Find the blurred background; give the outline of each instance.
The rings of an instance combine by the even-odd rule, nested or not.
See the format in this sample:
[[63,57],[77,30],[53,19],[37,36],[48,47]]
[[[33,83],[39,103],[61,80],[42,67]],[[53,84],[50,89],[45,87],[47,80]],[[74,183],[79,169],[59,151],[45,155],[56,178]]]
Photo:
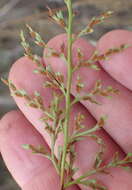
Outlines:
[[[64,10],[65,14],[65,8],[62,0],[39,0],[35,1],[31,0],[0,0],[0,76],[8,76],[9,69],[16,59],[23,55],[23,49],[20,44],[20,39],[19,34],[21,29],[25,29],[25,25],[26,23],[30,24],[33,28],[41,34],[46,41],[47,41],[52,37],[64,31],[53,23],[48,20],[47,14],[47,10],[46,6],[49,5],[51,9],[56,9],[60,8]],[[132,1],[128,0],[74,0],[74,9],[76,10],[77,14],[75,21],[74,26],[75,31],[79,30],[85,26],[93,16],[96,16],[105,11],[110,10],[115,12],[114,16],[105,23],[97,27],[94,33],[86,38],[94,43],[105,33],[111,30],[116,29],[125,29],[132,30]],[[18,190],[20,189],[14,181],[10,175],[3,162],[0,155],[0,190]],[[12,109],[16,108],[15,104],[9,94],[8,88],[0,81],[0,118],[5,113]],[[35,51],[40,55],[42,55],[42,50],[38,49],[39,48],[33,46],[34,51]]]

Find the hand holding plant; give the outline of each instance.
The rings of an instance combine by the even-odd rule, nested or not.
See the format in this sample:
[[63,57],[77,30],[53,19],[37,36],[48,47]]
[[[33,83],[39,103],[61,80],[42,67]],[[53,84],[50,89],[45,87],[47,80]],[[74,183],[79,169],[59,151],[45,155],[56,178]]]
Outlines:
[[[131,148],[131,126],[132,122],[131,117],[131,81],[130,76],[126,76],[126,71],[121,68],[130,68],[131,50],[131,32],[122,30],[113,31],[103,36],[97,44],[96,49],[90,43],[79,37],[93,32],[96,24],[99,24],[113,13],[109,11],[92,19],[88,25],[81,31],[77,33],[73,33],[73,22],[74,14],[71,0],[65,0],[68,10],[68,21],[64,19],[62,12],[53,13],[49,8],[49,17],[63,27],[66,33],[59,35],[52,39],[46,44],[38,33],[36,33],[28,24],[27,27],[31,36],[36,44],[44,48],[44,55],[42,59],[33,53],[23,31],[21,33],[22,44],[25,50],[25,57],[20,58],[13,66],[10,72],[8,81],[2,79],[9,87],[12,95],[21,111],[14,111],[9,113],[1,120],[0,145],[1,152],[9,170],[23,190],[38,189],[56,190],[73,189],[114,190],[118,189],[122,190],[131,188],[132,184],[131,180],[132,172],[130,171],[132,159]],[[22,149],[22,144],[27,150]],[[122,75],[118,73],[118,67]],[[131,70],[127,72],[131,74]],[[21,112],[26,116],[24,117]]]

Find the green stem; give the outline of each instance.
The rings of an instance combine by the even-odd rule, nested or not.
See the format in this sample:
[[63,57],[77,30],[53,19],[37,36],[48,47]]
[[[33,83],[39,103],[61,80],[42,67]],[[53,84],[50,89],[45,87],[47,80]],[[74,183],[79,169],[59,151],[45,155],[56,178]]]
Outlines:
[[51,159],[54,166],[56,170],[56,171],[58,174],[59,176],[60,171],[58,165],[57,164],[57,160],[55,156],[54,150],[55,144],[55,137],[56,136],[52,135],[51,142]]
[[69,127],[69,123],[70,115],[71,105],[70,107],[71,101],[70,94],[71,90],[72,74],[72,29],[73,15],[72,4],[72,0],[67,0],[64,2],[66,2],[68,10],[68,15],[69,13],[68,20],[68,47],[67,52],[68,50],[67,59],[67,71],[68,69],[67,78],[67,83],[66,100],[66,112],[65,116],[64,131],[64,141],[63,152],[61,166],[61,175],[60,173],[61,181],[61,188],[62,190],[64,189],[63,185],[64,187],[65,168],[66,159],[67,149],[69,134],[68,136]]
[[67,188],[75,184],[81,184],[82,180],[86,179],[88,177],[101,172],[103,171],[103,172],[108,169],[111,168],[120,168],[121,166],[129,163],[128,161],[120,160],[114,163],[112,161],[106,165],[92,170],[85,173],[81,176],[74,180],[64,185],[65,188]]
[[74,135],[73,136],[71,139],[73,138],[73,139],[78,137],[87,136],[92,133],[96,132],[98,130],[102,128],[98,125],[95,125],[94,127],[85,131],[78,133],[77,133]]
[[[60,168],[58,166],[57,160],[55,156],[55,152],[54,152],[56,140],[56,135],[52,133],[51,136],[51,159],[54,166],[58,174],[60,173]],[[55,111],[53,115],[54,117],[53,129],[54,131],[57,127],[57,117]]]
[[75,184],[80,184],[81,180],[85,179],[90,176],[102,171],[111,167],[107,165],[108,166],[106,166],[96,169],[86,172],[86,173],[75,180],[70,182],[66,184],[65,183],[65,188],[67,188]]

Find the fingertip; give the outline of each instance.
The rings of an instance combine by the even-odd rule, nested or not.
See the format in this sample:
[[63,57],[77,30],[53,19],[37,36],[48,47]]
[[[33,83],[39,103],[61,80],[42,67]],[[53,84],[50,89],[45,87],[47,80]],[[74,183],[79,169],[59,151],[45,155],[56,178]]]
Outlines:
[[[17,60],[16,61],[12,66],[9,73],[9,80],[13,81],[13,83],[18,84],[16,83],[20,83],[20,87],[21,85],[27,77],[29,74],[31,79],[31,81],[33,76],[34,78],[34,74],[33,72],[37,67],[36,65],[32,60],[25,56],[22,57]],[[26,83],[32,82],[29,80],[27,80]],[[22,80],[23,77],[23,82]]]
[[[0,147],[2,156],[9,170],[15,179],[22,188],[26,183],[27,185],[32,178],[32,177],[36,176],[37,172],[39,176],[46,176],[45,171],[45,169],[48,169],[49,173],[52,171],[52,166],[50,162],[46,159],[42,157],[33,155],[30,151],[24,150],[22,147],[23,144],[31,144],[35,146],[42,145],[49,151],[48,146],[40,135],[26,119],[23,114],[19,111],[12,111],[5,114],[5,115],[0,122]],[[37,185],[37,180],[36,183],[33,183]],[[56,173],[54,172],[53,176]]]
[[[8,119],[9,121],[12,117],[13,116],[19,114],[19,110],[12,110],[4,114],[4,116],[0,119],[0,123],[7,122],[8,122]],[[1,131],[1,127],[0,129]]]
[[[1,119],[0,124],[0,136],[1,134],[0,141],[1,153],[7,167],[14,178],[19,185],[23,190],[39,190],[46,189],[50,190],[54,189],[56,190],[60,189],[60,184],[59,177],[56,172],[52,164],[48,159],[41,155],[32,154],[32,151],[28,150],[24,150],[22,147],[23,144],[30,144],[35,146],[36,147],[40,146],[40,145],[44,147],[48,154],[49,150],[50,151],[48,146],[42,137],[26,119],[23,114],[19,111],[13,111],[9,112]],[[76,190],[80,189],[76,186],[71,187],[73,188],[69,188],[69,190]],[[1,127],[2,129],[2,135],[1,132]]]
[[[108,57],[109,58],[103,61],[100,61],[101,66],[116,80],[124,86],[132,90],[132,77],[131,79],[132,71],[132,65],[131,67],[132,59],[132,47],[129,47],[118,53],[112,55]],[[132,46],[132,31],[122,30],[114,30],[107,33],[103,36],[100,39],[97,44],[97,50],[102,54],[109,50],[107,49],[114,48],[118,48],[123,44],[129,45]]]
[[14,71],[17,69],[18,71],[18,69],[21,70],[21,69],[19,69],[19,66],[19,65],[23,65],[22,66],[30,61],[28,58],[29,57],[24,56],[22,57],[21,57],[15,61],[10,69],[9,76],[12,75],[13,75]]
[[[42,89],[43,83],[44,79],[45,81],[45,76],[40,74],[35,74],[34,71],[39,68],[38,67],[32,60],[27,57],[22,57],[16,61],[12,66],[10,70],[8,79],[15,85],[17,89],[24,90],[30,95],[32,96],[35,91],[39,91],[39,89]],[[13,95],[13,97],[17,104],[17,100],[20,101],[22,100],[20,98]],[[42,63],[43,65],[43,62]]]
[[0,123],[0,136],[2,132],[5,132],[10,129],[11,126],[7,124],[10,123],[11,120],[16,120],[17,118],[20,113],[18,110],[13,110],[9,112],[8,112],[1,118]]
[[132,44],[132,32],[127,30],[121,29],[115,29],[117,30],[113,30],[105,34],[101,37],[97,43],[97,49],[102,53],[104,53],[107,49],[117,47],[121,46],[120,45],[125,43],[126,44]]

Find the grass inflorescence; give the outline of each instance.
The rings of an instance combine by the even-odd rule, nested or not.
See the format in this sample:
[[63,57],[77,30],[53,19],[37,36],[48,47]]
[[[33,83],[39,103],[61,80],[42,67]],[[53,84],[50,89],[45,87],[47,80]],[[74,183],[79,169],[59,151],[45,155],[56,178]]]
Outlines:
[[[53,92],[53,98],[48,107],[45,107],[43,100],[39,92],[35,91],[33,95],[28,94],[24,89],[19,89],[10,81],[2,79],[5,84],[9,86],[11,94],[25,99],[28,106],[34,109],[40,109],[43,113],[41,120],[45,124],[45,129],[51,138],[51,151],[47,152],[44,147],[40,146],[36,147],[32,145],[22,145],[26,149],[30,149],[35,154],[41,154],[50,160],[53,164],[60,178],[60,189],[63,190],[75,184],[87,186],[94,190],[105,190],[108,188],[103,185],[95,178],[88,178],[88,177],[98,173],[104,173],[108,174],[108,168],[119,167],[128,169],[127,164],[132,162],[132,154],[128,153],[124,159],[120,159],[118,152],[115,153],[109,163],[103,165],[103,156],[106,148],[102,139],[94,133],[101,129],[105,124],[106,117],[102,116],[92,128],[85,130],[86,127],[84,123],[85,117],[82,112],[77,113],[75,120],[75,128],[71,135],[69,128],[69,124],[71,117],[71,110],[73,106],[82,100],[84,101],[88,101],[94,104],[101,105],[96,99],[97,96],[109,97],[114,94],[118,95],[119,91],[111,86],[103,87],[102,85],[102,81],[98,80],[91,91],[85,94],[81,95],[81,91],[83,91],[84,84],[80,76],[77,77],[76,88],[77,95],[72,99],[71,95],[72,77],[75,72],[84,66],[97,71],[100,69],[96,62],[103,60],[109,59],[109,56],[122,51],[128,47],[125,43],[118,47],[107,50],[103,55],[96,51],[95,51],[89,59],[84,61],[83,58],[83,54],[80,49],[77,49],[78,63],[73,66],[72,59],[72,45],[77,39],[83,36],[94,32],[94,27],[99,24],[112,15],[112,11],[108,11],[97,17],[94,17],[85,28],[77,33],[73,33],[73,22],[75,16],[72,5],[72,0],[64,0],[68,11],[68,18],[65,19],[62,11],[54,12],[48,7],[49,11],[49,18],[55,22],[63,28],[67,34],[67,55],[64,54],[64,46],[61,47],[61,53],[56,52],[54,49],[48,47],[40,35],[28,25],[27,26],[29,33],[36,44],[41,47],[49,49],[48,57],[53,56],[59,57],[66,60],[67,66],[67,80],[65,85],[63,73],[58,72],[54,72],[50,66],[44,67],[40,62],[40,57],[33,53],[23,31],[21,31],[21,43],[25,51],[25,55],[37,65],[37,68],[34,73],[46,76],[48,80],[44,83],[44,87],[51,88]],[[96,155],[94,164],[92,169],[88,171],[78,178],[74,179],[74,175],[78,170],[74,165],[76,158],[75,147],[75,143],[84,139],[86,137],[91,137],[100,147]],[[64,144],[58,147],[58,155],[55,154],[55,149],[57,138],[60,133],[63,134],[64,140]],[[65,106],[62,110],[61,103],[65,101]]]

